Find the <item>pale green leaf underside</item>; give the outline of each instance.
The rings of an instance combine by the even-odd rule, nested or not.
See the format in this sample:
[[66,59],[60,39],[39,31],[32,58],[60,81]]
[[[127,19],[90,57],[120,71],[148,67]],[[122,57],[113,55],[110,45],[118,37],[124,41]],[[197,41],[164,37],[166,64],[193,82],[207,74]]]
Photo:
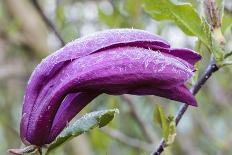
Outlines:
[[106,125],[113,119],[116,112],[118,113],[118,109],[108,109],[110,110],[105,110],[93,112],[86,114],[79,119],[71,125],[63,130],[53,143],[50,145],[46,154],[47,154],[52,150],[56,148],[65,142],[86,132],[96,127],[102,127]]
[[163,131],[165,142],[168,137],[168,133],[169,135],[168,130],[168,122],[165,114],[163,108],[159,105],[157,105],[156,110],[156,116],[155,116],[157,121],[161,127],[162,129],[162,133]]

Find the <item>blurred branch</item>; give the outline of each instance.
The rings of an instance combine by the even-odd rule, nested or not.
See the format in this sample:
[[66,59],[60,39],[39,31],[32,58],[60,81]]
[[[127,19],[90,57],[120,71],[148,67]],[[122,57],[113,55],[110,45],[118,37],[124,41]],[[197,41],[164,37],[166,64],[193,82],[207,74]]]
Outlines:
[[128,95],[122,95],[122,97],[127,103],[131,111],[131,113],[137,122],[143,133],[146,138],[149,142],[153,144],[154,143],[154,139],[155,135],[153,133],[150,129],[146,122],[145,122],[141,116],[141,115],[138,111],[134,103]]
[[[196,95],[201,88],[205,83],[211,76],[214,72],[218,71],[219,69],[216,65],[214,61],[211,61],[206,70],[196,84],[192,87],[191,91],[193,95]],[[179,110],[176,115],[175,117],[175,121],[176,125],[176,127],[183,116],[184,114],[187,110],[189,106],[187,104],[183,104],[179,109]],[[164,144],[164,139],[162,139],[156,150],[151,154],[154,155],[160,155],[164,150],[165,144],[164,146],[165,142]]]
[[56,27],[44,13],[37,0],[32,0],[32,2],[34,6],[37,10],[41,17],[49,28],[52,30],[60,41],[62,46],[66,45],[65,44],[65,42],[62,37],[58,31]]
[[[11,18],[7,19],[7,16],[5,21],[1,22],[1,27],[0,29],[1,33],[1,37],[11,44],[29,48],[29,54],[33,52],[33,56],[35,56],[39,58],[43,57],[48,54],[47,53],[48,49],[49,51],[47,44],[47,30],[44,24],[31,4],[26,0],[4,0],[3,3],[5,10],[6,8],[6,12]],[[12,26],[13,26],[15,30],[13,33],[8,30],[10,30]]]
[[136,148],[143,150],[145,150],[149,152],[152,151],[152,145],[149,144],[143,141],[129,137],[126,135],[117,130],[106,127],[105,127],[101,129],[101,131],[111,137],[116,139],[121,142],[130,146]]

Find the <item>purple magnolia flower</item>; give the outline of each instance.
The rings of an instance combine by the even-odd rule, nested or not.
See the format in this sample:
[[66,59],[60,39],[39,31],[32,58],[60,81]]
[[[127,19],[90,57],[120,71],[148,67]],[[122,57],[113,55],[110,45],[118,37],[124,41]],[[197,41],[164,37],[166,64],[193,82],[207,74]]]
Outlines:
[[193,74],[195,70],[194,65],[202,57],[194,51],[187,49],[174,49],[164,40],[159,37],[142,30],[128,29],[116,29],[99,32],[92,35],[75,40],[46,58],[38,65],[30,77],[24,98],[21,126],[21,138],[25,144],[32,144],[40,146],[44,144],[48,144],[52,142],[72,118],[91,101],[99,95],[105,93],[115,95],[127,94],[140,95],[155,95],[182,102],[195,106],[197,105],[195,98],[184,84]]

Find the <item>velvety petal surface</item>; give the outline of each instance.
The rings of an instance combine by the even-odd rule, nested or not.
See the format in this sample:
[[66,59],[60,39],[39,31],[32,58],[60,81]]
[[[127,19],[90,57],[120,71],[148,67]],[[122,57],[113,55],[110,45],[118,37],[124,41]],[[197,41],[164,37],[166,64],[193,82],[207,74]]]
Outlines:
[[[74,91],[86,92],[99,92],[118,95],[128,93],[133,89],[149,86],[158,88],[167,89],[174,87],[183,83],[192,76],[193,72],[189,64],[185,61],[168,54],[141,48],[133,47],[116,48],[110,49],[77,59],[64,68],[63,71],[58,74],[51,80],[48,83],[42,90],[37,99],[34,105],[36,108],[31,115],[30,125],[28,131],[29,133],[27,138],[31,141],[37,141],[41,138],[39,135],[47,135],[42,137],[47,137],[49,133],[48,132],[51,127],[54,117],[62,101],[67,94]],[[42,138],[40,142],[44,141]]]
[[96,33],[92,35],[78,39],[68,44],[64,47],[46,58],[36,67],[28,83],[24,98],[23,113],[21,124],[21,137],[24,142],[39,145],[50,143],[72,118],[84,107],[97,96],[102,93],[117,95],[125,94],[146,95],[155,95],[186,103],[192,105],[196,106],[196,100],[183,84],[192,76],[195,69],[193,65],[201,58],[199,54],[189,49],[172,49],[168,43],[158,36],[154,35],[142,30],[128,29],[115,29]]
[[48,81],[52,78],[65,66],[71,61],[90,54],[95,52],[102,51],[100,50],[117,46],[137,46],[141,47],[150,45],[154,44],[158,47],[165,47],[167,48],[171,46],[164,40],[158,36],[152,34],[142,30],[124,29],[112,29],[114,30],[109,30],[96,33],[92,35],[78,39],[66,45],[66,46],[45,58],[35,69],[32,74],[28,82],[28,85],[25,93],[24,100],[25,105],[23,105],[23,119],[21,122],[21,137],[23,140],[26,134],[29,118],[30,112],[32,111],[33,105],[37,98],[39,93],[43,86],[47,84]]

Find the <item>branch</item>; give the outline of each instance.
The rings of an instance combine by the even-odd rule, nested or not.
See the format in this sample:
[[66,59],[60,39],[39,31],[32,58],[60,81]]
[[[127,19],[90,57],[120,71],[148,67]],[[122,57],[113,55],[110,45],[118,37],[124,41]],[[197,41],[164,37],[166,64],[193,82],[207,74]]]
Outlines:
[[37,0],[32,0],[32,2],[34,6],[37,10],[41,17],[49,28],[52,30],[60,41],[62,46],[66,45],[65,44],[65,42],[60,34],[56,28],[56,27],[44,13],[42,9],[38,3]]
[[126,135],[117,130],[106,127],[105,127],[101,129],[102,132],[115,139],[125,144],[130,146],[141,150],[145,150],[149,152],[152,151],[153,148],[152,145],[151,145],[146,142],[133,138],[129,137]]
[[[211,76],[214,72],[218,71],[219,69],[216,65],[214,61],[211,61],[206,70],[196,84],[192,87],[191,91],[193,95],[196,95],[201,88],[205,83]],[[179,109],[178,113],[176,114],[175,119],[176,126],[177,126],[179,122],[188,108],[188,105],[187,104],[183,104]],[[163,152],[165,147],[164,143],[164,139],[162,139],[155,152],[152,153],[152,155],[159,155]]]
[[122,95],[122,97],[127,103],[131,111],[131,113],[137,122],[141,129],[143,133],[146,138],[150,143],[154,143],[154,140],[153,140],[155,136],[141,116],[141,115],[138,111],[134,103],[130,98],[128,95]]

